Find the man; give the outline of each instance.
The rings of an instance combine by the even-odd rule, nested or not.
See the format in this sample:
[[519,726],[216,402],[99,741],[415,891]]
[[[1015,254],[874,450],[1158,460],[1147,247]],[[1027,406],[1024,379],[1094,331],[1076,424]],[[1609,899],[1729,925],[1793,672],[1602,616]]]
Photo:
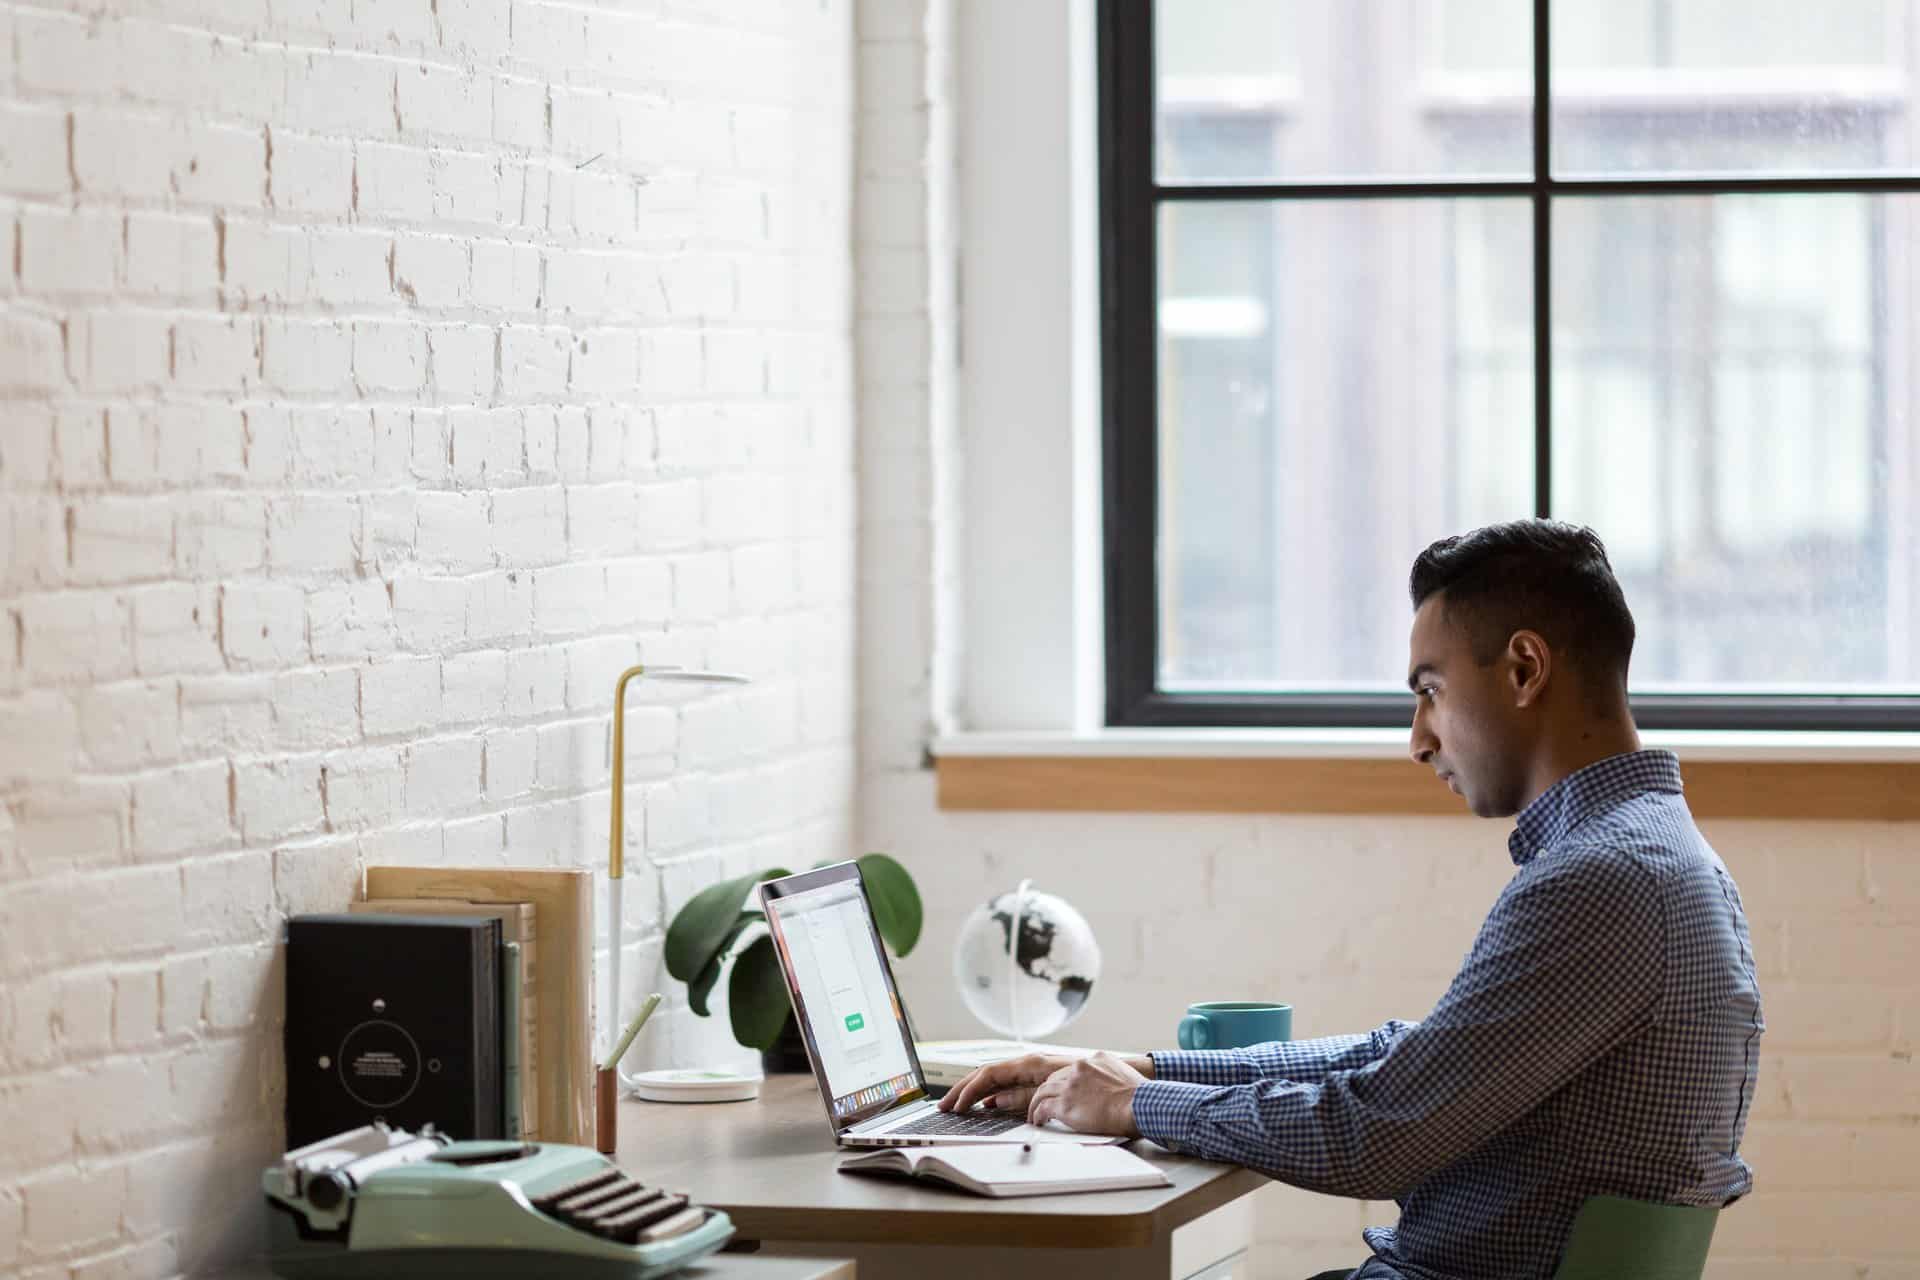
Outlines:
[[1373,1255],[1359,1268],[1315,1280],[1522,1280],[1553,1275],[1580,1204],[1595,1194],[1690,1205],[1721,1205],[1749,1191],[1752,1174],[1737,1153],[1754,1087],[1762,1020],[1750,940],[1736,885],[1691,820],[1673,755],[1641,749],[1626,697],[1634,623],[1598,538],[1587,528],[1524,520],[1433,543],[1413,564],[1410,684],[1415,700],[1410,752],[1484,817],[1518,816],[1507,846],[1516,867],[1444,997],[1421,1023],[1391,1022],[1367,1034],[1215,1052],[1161,1052],[1128,1061],[1104,1054],[1081,1062],[1035,1055],[976,1071],[942,1099],[941,1106],[1025,1108],[1034,1123],[1058,1119],[1079,1130],[1148,1137],[1176,1150],[1246,1164],[1296,1186],[1335,1195],[1399,1201],[1400,1224],[1363,1233]]

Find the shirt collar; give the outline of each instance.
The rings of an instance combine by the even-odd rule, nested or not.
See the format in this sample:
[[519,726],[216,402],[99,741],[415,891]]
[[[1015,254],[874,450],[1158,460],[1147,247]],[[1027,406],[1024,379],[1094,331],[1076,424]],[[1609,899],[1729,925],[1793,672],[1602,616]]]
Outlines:
[[1683,789],[1677,758],[1668,750],[1644,750],[1607,757],[1562,778],[1537,797],[1518,816],[1508,844],[1513,863],[1523,865],[1555,846],[1586,818],[1641,793],[1657,791],[1679,794]]

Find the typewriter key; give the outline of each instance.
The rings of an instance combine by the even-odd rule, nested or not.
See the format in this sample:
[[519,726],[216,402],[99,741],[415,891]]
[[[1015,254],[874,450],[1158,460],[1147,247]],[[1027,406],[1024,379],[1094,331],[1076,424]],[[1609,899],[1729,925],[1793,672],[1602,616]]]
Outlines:
[[567,1198],[608,1184],[625,1180],[626,1175],[617,1167],[609,1166],[603,1169],[536,1197],[531,1202],[538,1208],[551,1212],[558,1203]]

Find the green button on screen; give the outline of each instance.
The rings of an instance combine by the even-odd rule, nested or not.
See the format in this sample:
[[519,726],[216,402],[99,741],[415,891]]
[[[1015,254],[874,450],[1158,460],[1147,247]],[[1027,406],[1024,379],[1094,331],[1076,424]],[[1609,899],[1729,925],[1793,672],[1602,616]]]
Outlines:
[[862,1014],[856,1013],[857,1014],[848,1015],[845,1020],[847,1030],[850,1032],[861,1030],[864,1025],[864,1020]]

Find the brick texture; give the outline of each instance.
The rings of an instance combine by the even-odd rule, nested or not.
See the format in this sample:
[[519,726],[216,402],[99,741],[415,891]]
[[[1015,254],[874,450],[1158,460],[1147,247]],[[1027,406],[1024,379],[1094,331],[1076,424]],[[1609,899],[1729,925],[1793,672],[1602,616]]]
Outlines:
[[[720,874],[844,855],[854,837],[853,32],[850,0],[713,6],[691,0],[414,0],[334,2],[0,0],[0,845],[0,1273],[153,1277],[196,1271],[259,1247],[258,1169],[281,1149],[279,935],[287,913],[342,908],[367,863],[418,861],[600,866],[607,843],[607,730],[613,675],[633,660],[726,666],[757,681],[742,694],[631,691],[627,1004],[658,986],[671,996],[633,1062],[745,1061],[720,1019],[694,1020],[658,963],[665,915]],[[668,865],[666,901],[640,851]]]

